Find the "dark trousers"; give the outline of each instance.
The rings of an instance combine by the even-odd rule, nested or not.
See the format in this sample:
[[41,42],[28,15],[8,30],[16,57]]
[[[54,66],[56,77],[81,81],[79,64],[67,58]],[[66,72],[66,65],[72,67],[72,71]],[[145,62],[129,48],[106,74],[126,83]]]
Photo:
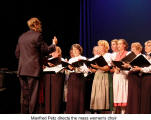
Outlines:
[[21,86],[21,113],[24,114],[29,114],[27,113],[31,114],[36,112],[37,97],[38,93],[39,79],[38,77],[21,76],[20,76],[19,78]]

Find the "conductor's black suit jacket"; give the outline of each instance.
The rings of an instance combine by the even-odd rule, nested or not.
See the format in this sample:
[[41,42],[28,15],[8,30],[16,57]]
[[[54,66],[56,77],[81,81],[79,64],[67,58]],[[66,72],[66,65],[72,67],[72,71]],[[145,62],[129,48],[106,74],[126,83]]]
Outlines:
[[34,30],[30,30],[24,33],[19,37],[18,44],[17,44],[15,53],[17,58],[19,58],[18,73],[19,76],[24,76],[39,77],[40,73],[42,70],[42,59],[44,55],[48,55],[48,53],[55,51],[55,45],[52,45],[48,47],[46,43],[44,41],[42,37],[42,34],[38,32],[32,31]]

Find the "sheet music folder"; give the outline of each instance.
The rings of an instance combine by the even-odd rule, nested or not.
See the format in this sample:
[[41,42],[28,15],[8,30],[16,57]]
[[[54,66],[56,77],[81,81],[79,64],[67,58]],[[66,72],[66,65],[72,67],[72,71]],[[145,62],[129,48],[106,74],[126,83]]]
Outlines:
[[122,65],[124,65],[122,61],[112,61],[114,65],[115,66],[121,69],[122,70],[128,70],[128,69],[123,67]]
[[133,52],[130,53],[121,60],[122,61],[126,63],[130,63],[136,56],[137,55]]
[[83,66],[84,62],[86,65],[87,60],[80,60],[78,61],[74,62],[70,65],[72,66],[75,67],[78,67]]
[[61,61],[62,66],[66,68],[67,67],[69,67],[67,66],[72,64],[69,64],[69,63],[65,61]]
[[[138,55],[140,56],[134,58],[134,59],[129,60],[127,63],[129,63],[132,67],[136,66],[141,67],[149,67],[147,66],[151,65],[149,61],[142,55]],[[120,60],[122,61],[112,61],[114,65],[118,67],[123,70],[126,70],[128,68],[125,68],[122,66],[124,61]]]
[[62,61],[60,57],[54,58],[49,58],[48,61],[49,62],[55,65],[62,64],[63,67],[68,67],[66,66],[70,65],[74,67],[78,67],[83,66],[83,64],[87,65],[88,67],[92,67],[91,64],[96,64],[102,67],[103,66],[108,65],[103,56],[100,56],[92,60],[86,59],[88,60],[81,60],[74,62],[71,64],[65,61]]
[[103,56],[98,56],[100,57],[95,58],[92,60],[86,59],[88,60],[81,60],[74,62],[71,64],[70,64],[66,62],[62,62],[62,64],[64,67],[68,65],[70,65],[74,67],[78,67],[83,66],[84,63],[87,67],[92,67],[91,64],[96,64],[102,67],[103,66],[108,65]]
[[126,56],[120,61],[112,61],[114,65],[121,69],[122,70],[130,70],[127,68],[125,68],[121,65],[124,65],[123,62],[128,63],[132,62],[135,58],[136,56],[137,55],[133,52],[130,53]]
[[150,66],[151,64],[143,55],[140,55],[134,59],[130,64],[132,66],[146,67]]
[[64,67],[68,67],[66,66],[70,65],[74,67],[79,67],[83,65],[83,63],[86,63],[86,60],[80,60],[75,62],[71,64],[65,61],[62,61],[60,57],[56,57],[58,58],[49,58],[48,61],[49,62],[55,65],[63,64],[61,65]]
[[48,62],[53,63],[51,64],[57,65],[61,64],[61,59],[62,58],[58,57],[55,58],[52,57],[48,59]]
[[89,67],[91,67],[91,64],[97,64],[99,66],[104,67],[102,66],[108,65],[108,64],[104,58],[103,56],[100,56],[92,60],[87,60],[86,66],[87,65]]

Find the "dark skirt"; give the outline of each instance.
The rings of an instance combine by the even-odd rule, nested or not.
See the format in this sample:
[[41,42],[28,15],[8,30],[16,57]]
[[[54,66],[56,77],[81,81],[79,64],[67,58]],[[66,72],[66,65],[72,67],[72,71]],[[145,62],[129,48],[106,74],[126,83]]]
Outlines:
[[54,114],[58,114],[63,113],[63,96],[64,86],[65,74],[59,73],[55,74],[51,74],[51,113]]
[[86,84],[84,85],[86,85],[85,89],[86,87],[85,92],[85,109],[89,111],[90,111],[90,105],[91,95],[92,85],[94,77],[94,73],[89,74],[86,78]]
[[65,75],[62,73],[56,73],[58,74],[52,73],[49,73],[45,74],[44,78],[45,80],[45,113],[49,114],[48,113],[56,114],[63,113],[63,93],[64,85]]
[[151,74],[143,74],[142,77],[142,81],[141,82],[142,86],[141,91],[141,114],[151,114]]
[[127,108],[126,113],[131,114],[139,114],[140,112],[140,108],[141,106],[140,107],[141,102],[140,104],[141,100],[141,75],[140,77],[139,72],[137,72],[131,71],[130,73],[129,71],[128,78],[128,104]]
[[113,111],[113,74],[111,73],[108,74],[109,82],[109,102],[110,106],[109,111]]
[[51,77],[50,73],[42,73],[44,74],[43,77],[45,84],[44,83],[45,92],[45,96],[44,94],[45,98],[45,113],[47,114],[51,113],[50,105],[51,101],[49,100],[51,100],[50,95],[50,84],[51,80],[50,82],[51,78]]
[[68,84],[68,89],[67,100],[66,113],[69,114],[81,114],[85,113],[85,108],[84,110],[85,106],[85,79],[82,73],[71,73],[69,77]]

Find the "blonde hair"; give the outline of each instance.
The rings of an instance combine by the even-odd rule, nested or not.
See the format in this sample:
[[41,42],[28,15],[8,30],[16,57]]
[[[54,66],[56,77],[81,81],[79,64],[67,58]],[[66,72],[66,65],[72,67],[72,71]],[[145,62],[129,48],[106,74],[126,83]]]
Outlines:
[[118,43],[118,39],[114,39],[110,41],[112,42],[110,43],[115,42],[117,45]]
[[120,39],[117,41],[122,41],[125,46],[125,50],[128,49],[128,44],[126,40],[124,39]]
[[151,43],[151,40],[149,40],[145,42],[145,46],[146,45],[149,43]]
[[140,52],[141,52],[143,48],[141,44],[139,42],[135,42],[131,44],[131,48],[133,47],[137,48],[135,49],[139,51]]
[[79,45],[81,44],[73,44],[71,47],[72,50],[73,48],[73,47],[78,49],[81,55],[83,51],[83,48]]
[[105,52],[108,52],[109,48],[109,43],[105,40],[99,40],[98,42],[98,46],[104,46],[105,48]]
[[27,22],[27,26],[28,24],[29,29],[33,30],[37,32],[42,32],[42,30],[41,23],[39,19],[35,17],[32,17],[34,18],[30,18]]

